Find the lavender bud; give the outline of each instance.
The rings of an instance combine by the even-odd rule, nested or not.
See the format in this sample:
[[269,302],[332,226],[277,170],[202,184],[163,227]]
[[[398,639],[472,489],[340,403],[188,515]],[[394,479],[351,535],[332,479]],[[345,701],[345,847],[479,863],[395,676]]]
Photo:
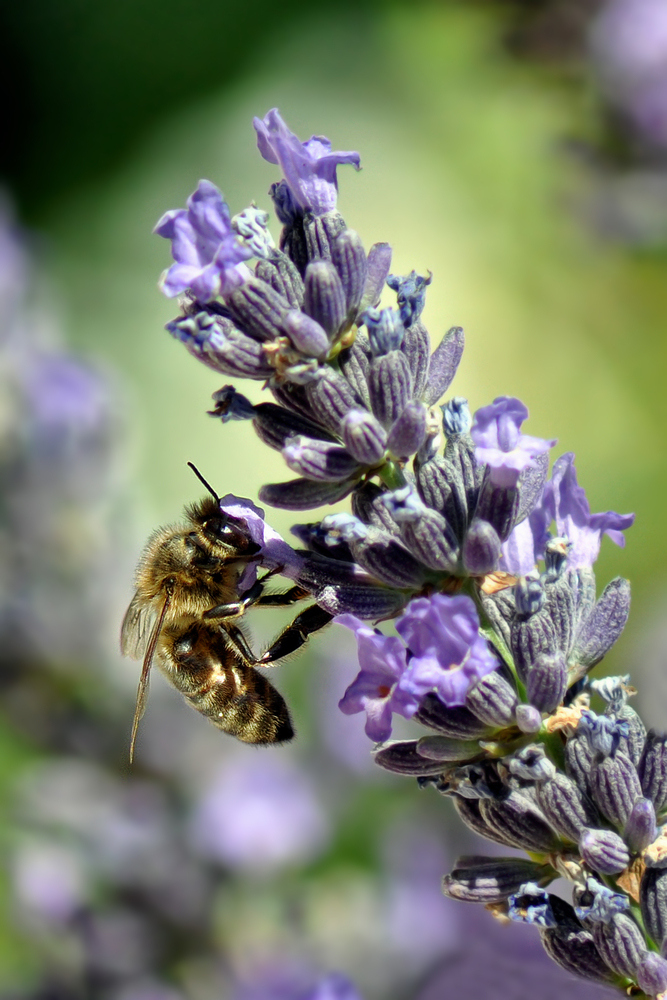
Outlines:
[[[320,607],[332,615],[352,614],[361,619],[369,621],[395,617],[406,605],[405,593],[370,583],[360,583],[328,585],[312,591]],[[295,581],[301,584],[306,574]]]
[[255,276],[264,281],[285,298],[291,307],[300,310],[303,302],[304,287],[299,271],[287,255],[277,250],[273,250],[269,259],[259,261],[255,270]]
[[627,724],[627,732],[621,736],[619,747],[633,762],[637,766],[641,759],[646,739],[646,729],[639,715],[629,705],[625,705],[616,713],[616,717],[619,721]]
[[448,438],[455,435],[468,434],[472,425],[472,418],[467,399],[463,397],[454,397],[441,407],[443,430]]
[[564,570],[566,566],[567,556],[571,545],[567,538],[556,537],[551,539],[546,543],[545,554],[545,570],[544,577],[546,582],[555,582]]
[[478,739],[488,737],[494,729],[481,721],[464,706],[448,707],[434,694],[427,694],[414,716],[416,721],[454,739]]
[[345,223],[339,212],[335,209],[320,215],[307,214],[304,218],[303,227],[309,261],[330,260],[332,256],[332,247],[340,233],[345,230]]
[[317,322],[331,339],[335,338],[345,320],[346,314],[345,292],[335,267],[328,260],[317,260],[310,263],[306,269],[303,311]]
[[548,865],[517,858],[492,858],[472,856],[458,858],[454,870],[443,878],[442,887],[445,896],[457,900],[487,904],[504,902],[509,896],[518,892],[522,885],[529,882],[542,886],[549,884],[556,876],[556,872]]
[[462,553],[463,566],[471,576],[483,576],[493,571],[497,568],[501,553],[501,547],[500,540],[495,530],[489,522],[476,517],[470,525],[463,544]]
[[545,599],[545,594],[543,586],[539,579],[527,576],[519,577],[519,579],[514,589],[516,611],[519,616],[527,618],[537,613],[543,606]]
[[321,358],[327,354],[330,345],[326,332],[318,322],[299,310],[291,309],[286,315],[283,321],[283,329],[296,349],[309,357]]
[[370,396],[368,388],[368,381],[370,370],[370,349],[358,331],[355,340],[351,347],[340,352],[339,359],[340,369],[355,395],[365,408],[370,410]]
[[396,773],[418,776],[423,775],[437,775],[443,771],[443,761],[431,760],[419,754],[417,750],[417,741],[395,741],[387,744],[375,753],[374,758],[375,763],[386,770]]
[[517,695],[511,684],[498,672],[494,671],[485,675],[469,690],[466,696],[466,707],[476,715],[481,721],[493,726],[499,727],[508,725],[514,720],[514,713],[517,703]]
[[628,581],[617,577],[607,585],[599,600],[579,631],[572,656],[579,663],[590,669],[600,662],[621,635],[628,618],[630,607],[630,586]]
[[370,364],[369,389],[373,412],[383,425],[389,429],[405,409],[412,395],[412,376],[405,355],[399,350],[393,350],[388,353],[374,357]]
[[370,346],[373,357],[380,357],[401,348],[405,334],[405,330],[398,313],[389,307],[384,309],[369,309],[362,315],[361,319],[367,327]]
[[572,780],[562,773],[556,773],[551,779],[538,786],[536,795],[538,804],[555,830],[576,844],[585,828],[598,821],[596,810]]
[[373,466],[378,464],[384,457],[387,441],[387,436],[385,430],[376,418],[365,410],[353,409],[346,414],[341,423],[341,433],[346,448],[354,458],[364,466]]
[[426,383],[430,354],[430,338],[428,332],[421,321],[417,320],[406,328],[402,348],[413,376],[414,395],[416,399],[421,399]]
[[461,820],[467,827],[480,836],[506,847],[516,847],[514,835],[505,836],[489,825],[482,816],[480,810],[480,800],[471,798],[454,795],[452,798],[454,806]]
[[606,818],[618,827],[623,828],[626,824],[636,800],[642,796],[642,790],[635,766],[623,753],[618,752],[613,756],[608,757],[599,762],[594,763],[591,775],[591,793],[598,807]]
[[390,453],[398,459],[406,459],[417,452],[423,443],[426,435],[426,420],[427,412],[423,404],[413,399],[407,405],[392,425],[388,436],[387,447]]
[[541,654],[550,654],[558,649],[554,624],[544,608],[525,620],[517,619],[512,626],[511,633],[512,644],[511,649],[516,667],[522,680],[525,680],[532,666]]
[[264,281],[253,277],[231,291],[225,298],[225,302],[237,324],[250,335],[259,340],[271,341],[281,336],[284,318],[290,308],[289,302]]
[[318,370],[316,379],[308,383],[305,388],[308,401],[313,413],[317,414],[317,420],[334,433],[339,433],[340,422],[351,409],[358,408],[358,402],[345,378],[327,365]]
[[587,920],[591,923],[607,923],[617,914],[624,912],[630,908],[630,900],[626,894],[616,892],[590,875],[586,880],[586,888],[576,885],[574,892],[575,900],[578,904],[575,908],[575,913],[580,920]]
[[667,869],[655,868],[647,868],[643,874],[640,886],[640,903],[642,915],[647,932],[661,949],[667,935]]
[[352,513],[365,524],[381,528],[395,535],[399,534],[397,526],[384,502],[387,492],[371,481],[367,481],[361,485],[357,485],[351,498]]
[[367,277],[361,302],[359,308],[360,312],[371,307],[375,307],[379,301],[382,292],[391,266],[392,249],[388,243],[376,243],[370,249],[367,260]]
[[481,489],[476,512],[476,516],[484,519],[491,523],[497,532],[501,541],[506,541],[514,527],[519,503],[519,493],[516,487],[496,486],[489,477]]
[[388,275],[386,283],[393,290],[397,292],[397,301],[402,322],[406,328],[418,320],[423,310],[425,302],[425,290],[432,280],[432,275],[429,271],[428,278],[418,275],[414,269],[409,275],[405,276]]
[[231,219],[231,227],[238,235],[242,237],[249,246],[253,256],[260,258],[268,258],[275,249],[274,241],[268,229],[268,213],[252,205],[236,215]]
[[516,520],[517,524],[524,520],[538,504],[542,496],[544,485],[548,477],[549,457],[547,451],[533,457],[533,465],[527,467],[521,472],[518,485],[520,497]]
[[224,424],[232,420],[246,420],[254,418],[254,407],[250,400],[241,394],[231,385],[226,385],[211,395],[215,405],[213,411],[209,411],[210,415],[219,416]]
[[259,495],[260,502],[278,508],[292,510],[305,510],[336,502],[344,498],[353,488],[354,482],[319,482],[300,478],[282,483],[265,485],[260,488]]
[[510,775],[531,784],[549,780],[556,774],[556,766],[547,758],[543,747],[538,744],[530,744],[517,751],[506,761]]
[[665,993],[667,989],[667,960],[652,952],[647,952],[638,965],[636,971],[636,980],[639,987],[650,997],[657,997]]
[[462,741],[440,735],[423,737],[417,741],[417,753],[430,760],[445,762],[458,762],[470,759],[481,754],[478,741]]
[[458,545],[451,529],[443,517],[424,505],[417,495],[413,493],[409,486],[395,491],[386,493],[381,497],[382,504],[400,528],[401,538],[413,554],[426,566],[437,571],[453,572],[457,565],[458,553]]
[[[278,403],[290,411],[305,417],[310,420],[316,420],[315,415],[310,406],[305,387],[292,382],[283,382],[271,381],[270,386],[271,392]],[[318,418],[317,423],[321,424]]]
[[464,350],[464,334],[461,327],[452,327],[435,349],[431,357],[429,367],[424,398],[427,405],[433,405],[445,394],[455,375]]
[[617,874],[627,868],[630,862],[629,852],[622,838],[612,831],[597,829],[587,829],[581,835],[579,842],[579,848],[582,858],[591,869],[603,875]]
[[185,316],[166,324],[166,329],[178,340],[183,343],[191,354],[214,371],[235,377],[247,377],[253,379],[263,379],[273,375],[273,370],[264,351],[262,344],[238,330],[228,318],[221,316],[212,317],[209,313],[201,311],[194,316]]
[[390,534],[374,527],[368,527],[363,538],[358,537],[347,539],[356,562],[376,579],[391,587],[419,590],[424,583],[426,572],[424,568],[405,547]]
[[464,484],[461,477],[450,463],[444,459],[437,457],[417,467],[417,485],[419,493],[426,505],[444,516],[459,538],[463,536],[467,523],[467,507]]
[[368,268],[366,256],[361,238],[354,230],[346,229],[341,232],[333,243],[331,250],[331,259],[340,277],[345,294],[348,321],[353,320],[356,314],[363,295],[368,273]]
[[575,781],[578,786],[590,795],[591,789],[590,776],[595,755],[587,739],[582,736],[574,736],[567,740],[564,753],[566,773]]
[[656,814],[652,801],[647,798],[640,798],[634,804],[624,830],[624,838],[632,853],[640,853],[653,843],[657,835]]
[[480,801],[480,815],[490,827],[511,842],[512,846],[539,853],[549,853],[558,851],[561,846],[560,840],[546,820],[541,811],[522,793],[513,791],[501,801],[485,799]]
[[296,436],[288,439],[282,451],[283,456],[289,468],[307,479],[325,482],[339,482],[361,472],[361,466],[344,448],[336,444],[301,436]]
[[607,984],[615,978],[603,960],[595,945],[592,933],[566,925],[547,929],[540,932],[543,946],[548,955],[559,965],[567,971],[577,976]]
[[592,930],[596,947],[607,965],[619,975],[634,979],[637,967],[647,953],[647,949],[643,934],[632,917],[624,913],[614,914],[608,923],[600,922],[595,923]]
[[652,728],[647,735],[644,749],[638,767],[643,794],[653,802],[657,815],[661,812],[667,804],[667,735],[660,733]]
[[560,705],[567,689],[567,668],[564,657],[560,654],[541,653],[536,659],[528,671],[526,678],[526,689],[529,702],[541,712],[551,713]]
[[527,734],[536,733],[541,729],[542,721],[541,713],[531,705],[519,704],[516,709],[515,714],[516,724],[521,731]]
[[288,438],[297,435],[304,435],[311,438],[317,438],[335,443],[333,438],[325,431],[309,420],[273,403],[261,403],[254,406],[253,411],[253,425],[260,440],[277,450],[282,450]]

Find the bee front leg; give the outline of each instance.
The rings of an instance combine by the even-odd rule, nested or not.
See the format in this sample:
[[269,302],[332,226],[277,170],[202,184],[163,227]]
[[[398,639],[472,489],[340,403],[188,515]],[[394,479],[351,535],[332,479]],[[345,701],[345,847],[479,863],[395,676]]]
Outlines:
[[270,647],[256,662],[260,665],[268,665],[294,652],[305,644],[310,635],[327,625],[332,620],[333,615],[325,611],[316,604],[313,604],[298,615],[280,634]]
[[246,611],[248,607],[257,603],[261,596],[263,591],[263,580],[257,580],[253,586],[237,601],[219,605],[207,610],[202,617],[206,619],[228,618],[239,617]]

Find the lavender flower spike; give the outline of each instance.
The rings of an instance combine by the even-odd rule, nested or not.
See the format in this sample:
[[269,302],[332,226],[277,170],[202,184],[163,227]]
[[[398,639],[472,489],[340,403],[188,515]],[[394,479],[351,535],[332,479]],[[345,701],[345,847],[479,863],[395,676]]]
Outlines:
[[528,417],[528,411],[524,404],[516,398],[503,396],[495,399],[493,403],[476,411],[471,430],[471,435],[476,445],[475,456],[478,462],[489,465],[491,480],[496,486],[507,487],[516,487],[521,471],[534,465],[534,458],[550,449],[556,442],[520,434],[521,423]]
[[417,710],[418,704],[407,716],[404,702],[396,693],[396,686],[406,668],[406,651],[399,639],[382,635],[352,615],[344,613],[333,620],[354,631],[357,641],[361,672],[347,689],[338,706],[347,716],[364,710],[367,715],[365,730],[368,737],[376,742],[384,742],[391,734],[392,713],[396,711],[409,717]]
[[590,568],[596,560],[599,553],[602,535],[607,534],[616,545],[624,547],[625,539],[622,533],[634,523],[635,514],[622,515],[612,511],[592,515],[584,489],[578,485],[573,453],[566,453],[554,462],[551,479],[546,484],[542,504],[551,514],[556,523],[559,535],[567,537],[571,545],[568,554],[568,569]]
[[257,133],[258,148],[264,159],[273,164],[279,164],[293,200],[302,212],[310,212],[319,217],[336,208],[337,186],[336,168],[340,164],[351,164],[360,169],[360,156],[358,152],[332,152],[330,142],[325,136],[313,136],[303,143],[288,128],[275,107],[262,119],[255,117],[253,123]]
[[160,286],[165,295],[171,298],[189,289],[198,301],[206,302],[244,282],[252,274],[242,262],[252,256],[252,250],[239,240],[232,228],[229,210],[219,189],[208,180],[200,180],[197,189],[187,200],[187,208],[167,211],[158,222],[153,231],[157,234],[172,241],[172,252],[175,262],[162,276]]

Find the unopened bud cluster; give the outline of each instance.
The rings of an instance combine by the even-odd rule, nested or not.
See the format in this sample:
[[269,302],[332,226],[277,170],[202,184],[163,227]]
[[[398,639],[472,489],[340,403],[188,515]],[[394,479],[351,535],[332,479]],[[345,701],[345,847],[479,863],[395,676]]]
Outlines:
[[[377,765],[434,787],[450,799],[465,825],[494,843],[527,851],[530,857],[463,857],[442,884],[448,897],[486,905],[495,915],[534,924],[550,957],[572,973],[655,997],[667,991],[667,839],[660,826],[667,803],[667,736],[647,731],[627,700],[633,692],[627,676],[590,681],[589,674],[618,640],[629,616],[629,583],[617,577],[598,596],[593,568],[604,533],[621,546],[634,515],[592,514],[570,453],[548,463],[554,442],[522,433],[528,411],[518,398],[500,397],[472,414],[465,399],[456,395],[437,405],[454,379],[464,346],[462,329],[453,326],[433,349],[421,316],[431,275],[390,275],[391,249],[381,242],[367,250],[336,209],[337,165],[360,165],[357,152],[334,152],[322,136],[300,143],[275,111],[255,121],[260,153],[284,175],[270,190],[283,231],[276,247],[267,228],[268,215],[253,206],[232,219],[218,188],[203,180],[184,209],[167,212],[156,231],[171,240],[175,262],[162,279],[164,293],[181,296],[182,314],[167,327],[200,361],[228,377],[263,381],[274,399],[254,405],[231,384],[214,394],[215,417],[251,420],[261,441],[281,452],[294,478],[262,487],[260,501],[299,512],[350,497],[350,510],[292,528],[301,545],[289,561],[289,574],[332,618],[355,633],[361,670],[339,705],[348,714],[365,711]],[[425,728],[420,739],[390,742],[393,714],[413,719]],[[572,906],[548,891],[549,884],[562,875],[573,883]],[[379,301],[386,285],[395,295],[395,306],[383,307]],[[395,635],[374,625],[395,618]]]

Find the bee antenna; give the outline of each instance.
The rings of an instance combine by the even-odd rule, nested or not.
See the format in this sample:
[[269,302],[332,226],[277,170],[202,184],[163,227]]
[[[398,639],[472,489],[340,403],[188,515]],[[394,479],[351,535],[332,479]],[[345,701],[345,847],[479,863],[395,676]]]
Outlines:
[[202,475],[196,467],[192,462],[188,461],[187,464],[192,470],[200,481],[219,504],[220,498],[214,490]]

